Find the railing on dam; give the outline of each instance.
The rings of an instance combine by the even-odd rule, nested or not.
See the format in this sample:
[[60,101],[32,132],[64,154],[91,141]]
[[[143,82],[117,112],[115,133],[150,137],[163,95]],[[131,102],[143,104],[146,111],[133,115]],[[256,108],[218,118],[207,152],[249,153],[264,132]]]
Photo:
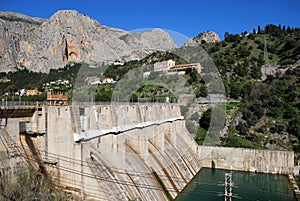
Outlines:
[[158,102],[121,102],[111,101],[109,102],[73,102],[69,104],[72,105],[77,105],[81,106],[80,105],[84,106],[101,105],[167,105],[165,104],[172,105],[178,105],[178,103],[174,103]]
[[[164,105],[166,104],[171,105],[176,105],[179,103],[174,103],[156,102],[117,102],[113,101],[107,102],[79,102],[75,101],[73,102],[69,102],[68,105],[90,106],[95,105],[138,105],[142,104],[153,105],[159,105],[157,104]],[[34,106],[38,105],[41,106],[46,105],[50,106],[51,104],[50,102],[44,101],[1,101],[0,104],[0,106]],[[60,105],[55,105],[58,106]]]
[[37,101],[39,102],[31,101],[1,101],[1,106],[36,106],[38,103],[38,105],[42,105],[45,103],[43,102]]

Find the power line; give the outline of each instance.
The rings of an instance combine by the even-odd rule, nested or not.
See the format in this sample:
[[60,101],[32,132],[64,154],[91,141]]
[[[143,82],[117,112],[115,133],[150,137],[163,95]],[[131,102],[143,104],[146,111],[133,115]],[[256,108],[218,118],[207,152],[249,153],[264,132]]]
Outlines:
[[[69,157],[49,152],[48,153],[48,158],[51,158],[55,160],[59,159],[59,160],[73,164],[77,165],[81,165],[85,167],[89,167],[90,164],[94,164],[86,161],[83,161]],[[146,174],[150,176],[147,178],[153,178],[153,174],[149,172],[141,172],[127,169],[121,168],[112,167],[104,164],[98,164],[101,166],[117,171],[116,173],[123,174],[127,174],[123,172],[125,171],[131,174],[136,174],[133,176],[138,176],[142,175],[144,178]],[[172,179],[181,182],[185,182],[185,180],[181,178],[177,177],[172,177]],[[160,178],[164,178],[168,179],[169,177],[162,175],[158,175]],[[45,151],[36,148],[38,151],[43,153]],[[32,150],[29,148],[23,147],[26,149],[30,151]],[[16,146],[18,146],[17,144]],[[51,156],[52,155],[54,156]],[[60,158],[57,158],[58,157]]]
[[[130,182],[115,178],[114,179],[110,179],[106,177],[101,177],[101,176],[88,173],[79,171],[74,169],[58,165],[55,167],[59,170],[71,173],[72,174],[79,175],[84,177],[91,178],[98,180],[103,180],[103,181],[117,184],[125,186],[129,186],[137,188],[146,188],[152,190],[156,190],[163,191],[162,189],[152,185],[140,184],[134,184]],[[152,179],[154,178],[152,174],[148,172],[144,172],[134,171],[126,169],[111,167],[101,164],[97,163],[97,165],[114,170],[119,171],[115,174],[126,174],[126,175],[130,174],[133,176],[144,178],[148,178]],[[50,157],[55,159],[55,157],[59,156],[59,159],[68,162],[68,163],[81,165],[81,164],[85,163],[85,167],[92,168],[88,165],[95,165],[95,163],[88,162],[52,153],[49,153]],[[218,196],[219,194],[213,191],[198,190],[196,191],[181,191],[181,193],[194,194],[209,194]],[[19,149],[21,146],[14,144],[14,147],[20,152],[19,155],[23,158],[28,159],[35,162],[39,162],[35,158],[24,155]],[[85,189],[92,191],[99,191],[98,186],[92,186],[98,189],[86,187],[84,184]],[[3,144],[8,143],[6,139],[2,139],[3,135],[0,135],[1,140]],[[168,191],[173,192],[178,192],[173,188],[167,188]],[[183,181],[181,178],[173,177],[168,177],[168,179],[172,178],[173,179],[177,179]],[[213,185],[213,183],[206,183],[201,184],[209,185]],[[32,151],[29,147],[24,147],[26,149]],[[62,179],[68,180],[68,178],[59,177]],[[44,152],[42,150],[36,149],[40,152]],[[241,185],[240,188],[247,188]],[[247,199],[247,196],[243,196],[243,198]],[[165,175],[159,175],[162,177]],[[81,183],[80,186],[84,186]],[[194,183],[193,181],[189,183]],[[149,175],[148,177],[145,175]],[[77,182],[77,186],[79,185]],[[6,143],[3,142],[6,141]]]
[[[155,190],[164,191],[160,188],[155,187],[157,186],[147,185],[137,184],[133,184],[129,182],[121,180],[102,178],[104,177],[97,176],[84,172],[80,172],[80,171],[65,167],[61,166],[57,166],[56,168],[63,171],[73,174],[82,176],[95,179],[97,180],[97,179],[122,185],[130,186],[134,187],[145,188],[153,190]],[[183,191],[180,193],[189,194],[208,194],[212,195],[219,196],[220,194],[214,191],[210,191],[200,190],[199,189],[195,191]],[[244,196],[240,198],[242,198],[248,200],[254,200],[252,199],[256,197],[247,196]],[[177,191],[173,188],[171,188],[166,189],[172,192],[176,192]],[[85,187],[86,189],[94,191],[97,191],[97,189],[89,188]],[[32,161],[37,162],[35,158],[30,157],[29,159]],[[206,184],[213,184],[211,183],[203,183]],[[26,156],[22,155],[20,156],[24,157]],[[62,178],[65,179],[70,179],[68,178]],[[97,197],[95,196],[93,195],[93,197]]]
[[[89,173],[83,172],[66,167],[62,166],[57,166],[56,168],[63,171],[73,174],[79,175],[84,177],[102,180],[107,182],[114,183],[122,185],[134,187],[145,188],[153,190],[163,191],[164,190],[156,186],[145,184],[133,184],[130,182],[118,179],[112,179],[106,178],[96,175],[91,174]],[[182,190],[182,193],[190,193],[194,194],[198,192],[199,193],[207,193],[211,194],[218,195],[216,192],[212,191],[197,190],[197,191],[188,191],[183,192]],[[172,188],[167,188],[168,191],[173,192],[177,192],[176,189]],[[36,159],[35,159],[31,157],[29,159],[36,162]]]

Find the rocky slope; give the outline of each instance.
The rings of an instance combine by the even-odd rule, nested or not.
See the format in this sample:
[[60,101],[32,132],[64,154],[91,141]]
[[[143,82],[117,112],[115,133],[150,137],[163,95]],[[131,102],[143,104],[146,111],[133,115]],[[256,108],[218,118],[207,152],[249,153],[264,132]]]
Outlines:
[[220,42],[220,38],[218,34],[214,32],[210,31],[206,31],[204,32],[199,34],[198,36],[190,38],[184,45],[185,46],[198,46],[205,43],[211,43]]
[[109,62],[117,60],[124,61],[134,59],[139,59],[156,50],[167,50],[176,47],[169,34],[159,29],[133,34],[124,30],[107,27],[102,25],[95,20],[74,10],[62,10],[57,12],[49,19],[32,18],[21,14],[9,12],[0,12],[0,72],[4,72],[11,71],[25,67],[30,70],[40,72],[49,72],[50,69],[55,69],[63,67],[70,62],[81,62],[83,61],[88,63]]

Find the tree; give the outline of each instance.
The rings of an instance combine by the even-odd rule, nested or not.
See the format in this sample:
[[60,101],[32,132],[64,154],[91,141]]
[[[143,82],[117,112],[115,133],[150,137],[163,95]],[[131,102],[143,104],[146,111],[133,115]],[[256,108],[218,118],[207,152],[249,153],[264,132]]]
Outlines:
[[282,31],[285,32],[286,31],[286,27],[285,24],[282,28]]
[[206,86],[207,85],[202,85],[204,84],[200,85],[199,92],[199,96],[204,97],[206,97],[208,94],[208,90]]
[[240,134],[245,135],[249,132],[249,129],[245,123],[241,123],[241,121],[236,127],[236,128],[239,132]]
[[17,175],[16,179],[11,179],[5,174],[1,176],[0,183],[0,200],[50,200],[57,200],[66,201],[71,199],[68,199],[68,194],[63,191],[56,186],[51,182],[49,177],[42,175],[36,171],[31,167],[30,167],[28,171],[24,169],[25,171]]
[[7,86],[5,90],[7,92],[11,95],[14,95],[15,91],[16,93],[18,89],[17,88],[14,84],[11,84]]
[[229,32],[226,31],[224,35],[225,40],[230,36]]
[[240,83],[238,83],[234,81],[230,83],[229,88],[230,93],[230,97],[234,99],[238,99],[240,96],[242,88]]
[[197,143],[197,144],[202,145],[207,135],[207,131],[201,127],[199,127],[196,135],[195,140]]
[[261,70],[260,66],[256,65],[252,67],[251,76],[253,79],[259,79],[261,76]]
[[262,32],[261,27],[259,25],[258,28],[257,34],[261,34]]
[[192,68],[188,68],[185,73],[190,76],[190,79],[188,79],[188,83],[191,85],[193,83],[201,80],[201,78],[199,74],[196,69]]
[[295,118],[289,122],[287,130],[289,133],[295,135],[299,140],[300,138],[300,117],[296,117],[298,118]]
[[200,120],[199,119],[199,123],[200,127],[201,127],[207,131],[208,131],[210,124],[212,111],[210,107],[209,109],[204,112]]

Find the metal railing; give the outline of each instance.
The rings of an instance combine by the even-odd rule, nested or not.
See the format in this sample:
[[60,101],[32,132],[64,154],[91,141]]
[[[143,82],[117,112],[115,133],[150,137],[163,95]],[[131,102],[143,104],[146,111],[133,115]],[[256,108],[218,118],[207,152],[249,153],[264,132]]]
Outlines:
[[[101,102],[81,102],[73,101],[75,102],[70,101],[69,100],[68,105],[80,105],[84,106],[84,105],[88,106],[97,105],[176,105],[179,103],[173,103],[155,102],[117,102],[113,101]],[[37,104],[41,106],[43,105],[47,105],[49,106],[54,104],[52,102],[52,104],[48,101],[37,101],[39,102],[33,101],[0,101],[0,106],[36,106]],[[58,106],[60,105],[55,105]]]
[[[36,106],[37,104],[37,102],[35,101],[1,101],[0,104],[0,106]],[[46,102],[38,102],[38,105],[42,105],[47,103]]]

